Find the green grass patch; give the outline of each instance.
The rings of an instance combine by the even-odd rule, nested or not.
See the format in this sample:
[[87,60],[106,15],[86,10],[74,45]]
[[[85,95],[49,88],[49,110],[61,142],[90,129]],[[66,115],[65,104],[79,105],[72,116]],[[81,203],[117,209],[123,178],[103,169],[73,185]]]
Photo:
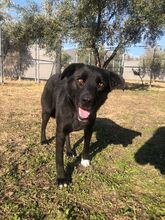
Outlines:
[[83,131],[72,133],[71,138],[71,143],[77,153],[78,157],[69,159],[65,155],[65,167],[69,176],[72,178],[72,183],[66,188],[60,189],[56,186],[55,153],[55,131],[55,124],[54,120],[50,120],[47,131],[48,138],[53,139],[49,146],[40,146],[40,124],[41,120],[40,97],[44,84],[36,85],[31,82],[9,82],[0,88],[0,141],[0,219],[19,220],[64,220],[62,219],[77,220],[85,219],[93,220],[122,219],[146,219],[161,220],[165,219],[165,138],[164,110],[165,108],[165,91],[140,90],[136,89],[123,91],[118,90],[111,93],[105,104],[98,113],[98,119],[95,126],[91,142],[91,149],[90,154],[91,162],[91,166],[85,169],[79,166],[80,156],[83,146]]

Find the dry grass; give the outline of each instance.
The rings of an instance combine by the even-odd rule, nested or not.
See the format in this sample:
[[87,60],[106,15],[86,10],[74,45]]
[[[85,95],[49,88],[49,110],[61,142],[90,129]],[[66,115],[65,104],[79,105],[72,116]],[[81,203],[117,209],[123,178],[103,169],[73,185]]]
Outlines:
[[[124,219],[165,219],[165,187],[164,183],[165,167],[165,91],[158,89],[142,90],[136,87],[131,87],[124,92],[117,90],[112,92],[104,106],[99,110],[98,118],[92,138],[91,149],[91,166],[87,169],[80,169],[78,165],[79,157],[74,159],[65,160],[66,167],[68,174],[72,176],[72,184],[66,189],[59,190],[55,184],[56,173],[55,169],[54,154],[55,140],[48,146],[40,146],[40,97],[44,83],[36,85],[32,82],[25,81],[21,82],[8,81],[5,85],[0,86],[0,188],[0,219],[20,220],[21,219],[46,219],[51,220],[55,219],[59,220],[66,219],[89,219],[94,220],[112,219],[117,220]],[[72,133],[72,142],[79,156],[82,149],[82,139],[83,131]],[[51,120],[48,127],[48,138],[54,137],[55,123]]]

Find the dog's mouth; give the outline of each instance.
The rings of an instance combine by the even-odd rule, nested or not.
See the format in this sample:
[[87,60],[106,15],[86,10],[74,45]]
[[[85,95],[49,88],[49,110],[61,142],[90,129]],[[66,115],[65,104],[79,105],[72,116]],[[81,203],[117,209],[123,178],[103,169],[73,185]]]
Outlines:
[[80,107],[78,109],[78,117],[79,121],[84,121],[88,120],[90,113],[91,112]]

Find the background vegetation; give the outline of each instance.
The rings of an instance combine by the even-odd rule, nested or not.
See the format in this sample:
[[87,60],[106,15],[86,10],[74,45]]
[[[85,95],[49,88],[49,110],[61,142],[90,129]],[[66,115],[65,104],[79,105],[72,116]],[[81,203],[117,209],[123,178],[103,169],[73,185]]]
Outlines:
[[[15,20],[9,21],[6,18],[6,23],[4,28],[7,36],[8,48],[13,48],[18,49],[24,46],[31,44],[37,43],[46,48],[49,53],[56,50],[63,42],[72,41],[82,48],[91,50],[94,54],[95,64],[106,69],[110,62],[116,55],[119,50],[123,49],[127,46],[143,41],[151,45],[155,45],[156,39],[163,35],[165,24],[165,4],[164,0],[150,1],[141,0],[133,1],[124,0],[120,1],[106,0],[93,0],[89,2],[88,0],[81,0],[77,1],[73,0],[56,1],[50,0],[45,0],[38,4],[30,0],[25,7],[24,7],[10,3],[10,7],[20,14]],[[114,47],[113,52],[103,60],[101,60],[101,50],[99,49],[105,46]]]

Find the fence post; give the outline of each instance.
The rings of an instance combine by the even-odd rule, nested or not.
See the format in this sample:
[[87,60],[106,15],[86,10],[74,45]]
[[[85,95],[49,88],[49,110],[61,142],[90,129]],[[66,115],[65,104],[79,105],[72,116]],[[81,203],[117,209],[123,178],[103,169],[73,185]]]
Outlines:
[[39,65],[39,47],[37,43],[35,46],[35,83],[39,83],[40,81]]
[[88,64],[91,65],[91,50],[89,48],[89,53]]
[[120,68],[121,66],[120,71],[120,75],[123,76],[124,72],[124,68],[125,62],[124,64],[125,60],[125,49],[122,55],[121,65]]
[[3,42],[3,38],[2,27],[3,22],[1,22],[0,25],[0,83],[3,84],[4,82],[4,78],[3,63],[3,44],[2,46]]

